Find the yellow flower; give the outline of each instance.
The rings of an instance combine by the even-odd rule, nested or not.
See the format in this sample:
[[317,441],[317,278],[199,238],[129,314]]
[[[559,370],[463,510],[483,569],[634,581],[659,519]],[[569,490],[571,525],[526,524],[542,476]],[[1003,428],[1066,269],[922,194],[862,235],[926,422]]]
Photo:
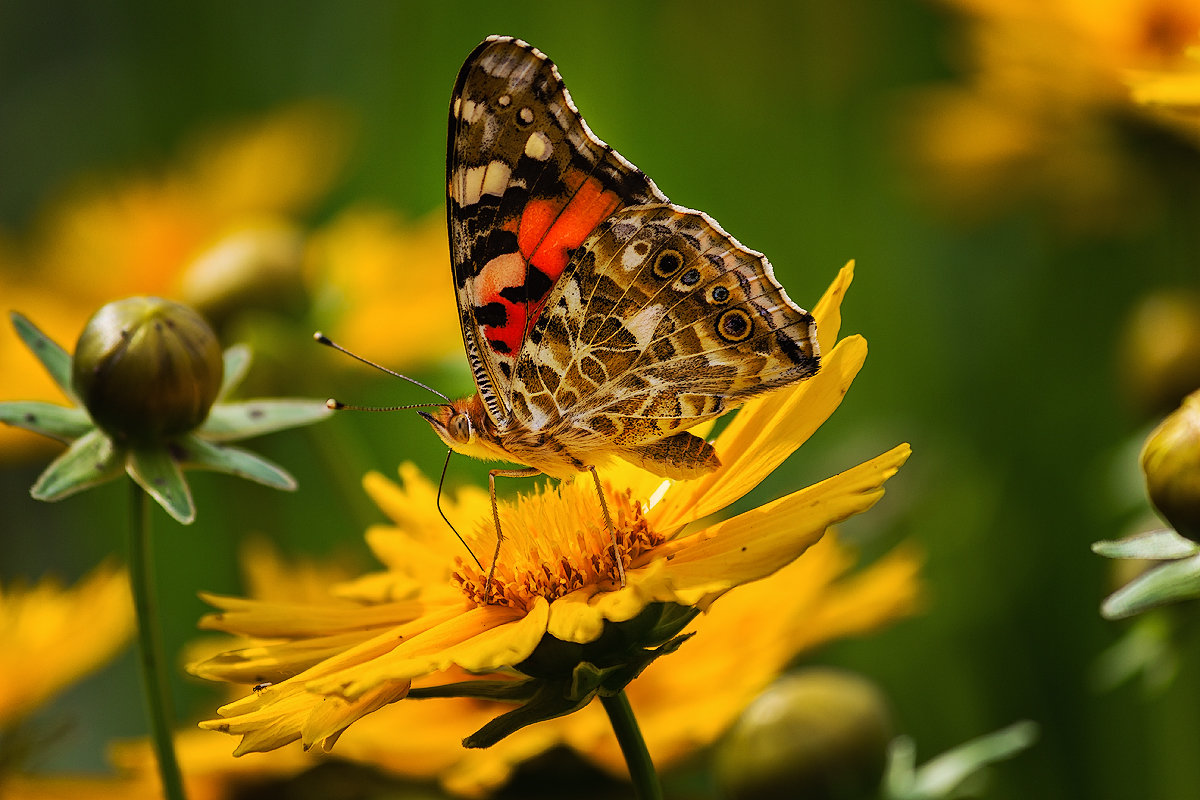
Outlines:
[[64,590],[48,579],[30,588],[0,587],[0,729],[18,720],[59,691],[112,658],[129,639],[134,629],[134,615],[126,572],[109,565],[101,565],[72,588]]
[[[770,576],[729,593],[703,617],[687,647],[690,669],[680,671],[668,660],[654,661],[627,690],[655,764],[664,769],[714,742],[750,701],[798,655],[836,638],[865,633],[916,610],[920,595],[919,560],[909,547],[899,549],[858,574],[847,576],[856,558],[829,533],[800,559]],[[505,782],[515,766],[556,745],[569,745],[599,766],[623,776],[625,767],[601,710],[593,703],[579,713],[523,729],[488,749],[463,749],[463,732],[478,729],[508,708],[501,703],[471,698],[446,699],[392,704],[360,720],[337,741],[337,755],[407,778],[439,779],[446,789],[460,795],[479,796]],[[242,560],[249,595],[260,601],[329,605],[331,586],[348,578],[349,571],[324,562],[284,561],[263,542],[243,547]],[[245,759],[231,758],[224,740],[201,731],[176,735],[177,751],[193,797],[193,781],[230,782],[298,771],[316,762],[296,749],[283,749]],[[414,469],[406,467],[408,491],[375,476],[368,480],[385,508],[420,511],[434,489]],[[116,762],[122,767],[153,776],[153,762],[148,746],[118,749]],[[396,527],[381,526],[370,531],[370,541],[383,554],[405,537]],[[459,670],[442,680],[470,680],[470,676]],[[427,510],[423,525],[434,525],[439,521]],[[387,575],[366,580],[383,586]],[[739,648],[727,646],[736,637]]]
[[932,195],[960,213],[988,213],[1020,196],[1045,197],[1057,205],[1061,220],[1072,226],[1093,227],[1130,221],[1129,209],[1140,205],[1129,198],[1149,190],[1122,140],[1125,120],[1140,115],[1154,123],[1162,122],[1163,114],[1147,112],[1145,105],[1170,94],[1164,79],[1180,70],[1195,72],[1185,53],[1200,41],[1200,6],[1193,0],[1014,0],[952,0],[948,4],[962,13],[964,20],[965,85],[932,89],[916,95],[907,115],[905,145],[913,150]]
[[[359,605],[306,606],[209,597],[222,611],[205,619],[204,626],[255,637],[262,643],[193,665],[195,675],[232,682],[272,684],[220,709],[223,718],[201,724],[242,737],[237,753],[272,749],[296,740],[329,749],[348,725],[410,694],[527,691],[525,711],[546,717],[578,710],[599,691],[617,691],[657,656],[681,646],[676,634],[694,617],[731,589],[765,578],[795,561],[833,524],[872,506],[883,494],[882,485],[910,455],[906,444],[831,478],[755,509],[693,531],[688,525],[720,511],[752,489],[802,443],[835,410],[865,358],[866,341],[853,335],[832,346],[840,324],[839,304],[853,273],[849,265],[815,308],[825,358],[819,375],[797,386],[750,402],[714,441],[726,464],[706,478],[683,482],[664,481],[630,466],[606,466],[603,476],[627,576],[624,587],[613,582],[609,538],[589,476],[530,494],[500,508],[506,537],[492,587],[496,602],[482,603],[485,575],[457,550],[436,517],[433,487],[410,468],[402,469],[407,491],[387,491],[378,476],[368,476],[368,487],[398,528],[368,532],[369,542],[389,570],[340,587],[339,594]],[[490,552],[491,508],[484,492],[465,491],[445,507],[451,519],[478,521],[467,537],[475,552]],[[521,710],[486,725],[469,741],[484,745],[520,727]],[[448,673],[455,669],[500,679],[469,678],[463,686],[447,686]]]
[[[177,164],[155,175],[83,181],[42,214],[21,257],[0,247],[0,293],[8,309],[16,309],[35,320],[54,341],[74,341],[85,320],[104,302],[130,295],[152,295],[187,300],[188,269],[209,247],[244,230],[284,225],[278,220],[300,214],[326,191],[343,163],[347,140],[344,120],[328,106],[312,103],[287,108],[261,120],[202,137]],[[0,400],[57,400],[59,395],[6,326],[0,333]],[[0,452],[10,456],[29,452],[37,438],[23,431],[0,428]]]

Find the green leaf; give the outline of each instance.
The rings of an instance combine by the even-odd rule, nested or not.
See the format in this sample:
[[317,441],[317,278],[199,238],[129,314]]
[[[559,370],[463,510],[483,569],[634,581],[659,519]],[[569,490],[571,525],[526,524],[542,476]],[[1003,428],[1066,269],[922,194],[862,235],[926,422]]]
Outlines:
[[1200,554],[1188,558],[1169,562],[1146,571],[1112,594],[1101,605],[1101,614],[1108,619],[1122,619],[1152,608],[1180,600],[1200,597]]
[[223,354],[223,380],[215,401],[217,403],[223,402],[243,380],[249,368],[252,358],[252,353],[249,347],[243,344],[239,344],[226,349]]
[[1092,545],[1092,551],[1107,558],[1134,559],[1168,560],[1188,557],[1200,553],[1200,545],[1182,536],[1172,529],[1164,529],[1139,534],[1118,540],[1110,540],[1098,541]]
[[48,403],[34,401],[0,402],[0,422],[29,430],[68,443],[84,435],[96,427],[86,412],[80,408],[71,408]]
[[540,722],[572,713],[584,707],[593,699],[603,680],[605,671],[587,663],[577,665],[573,678],[566,681],[558,680],[539,681],[537,689],[529,700],[518,708],[497,717],[463,740],[463,746],[469,748],[484,748],[489,747],[522,728]]
[[200,436],[212,441],[228,441],[247,438],[283,429],[310,424],[328,417],[332,412],[323,400],[299,399],[261,399],[231,403],[220,403],[213,406],[206,421],[197,431]]
[[75,404],[82,407],[82,403],[72,388],[72,359],[68,353],[39,329],[23,315],[15,311],[10,311],[10,318],[17,334],[42,364],[55,382],[65,394]]
[[114,478],[120,474],[124,465],[124,451],[115,446],[111,439],[101,431],[94,429],[75,441],[47,467],[31,489],[31,495],[36,499],[44,501],[56,501]]
[[148,447],[131,451],[127,460],[127,470],[132,478],[173,517],[182,524],[189,524],[194,521],[196,512],[194,504],[180,465],[168,450],[162,447]]
[[173,446],[176,458],[185,465],[221,472],[257,482],[281,490],[294,490],[298,487],[295,479],[285,470],[260,456],[241,449],[213,444],[193,435],[178,440]]
[[884,797],[888,800],[939,800],[958,796],[966,781],[977,776],[984,767],[1009,758],[1027,749],[1037,740],[1038,728],[1035,723],[1024,719],[1005,728],[969,741],[950,750],[914,770],[915,747],[910,737],[898,737],[889,748],[889,762],[884,781]]
[[494,719],[463,741],[464,747],[473,748],[489,747],[525,726],[571,713],[582,708],[598,695],[613,696],[620,692],[650,664],[659,657],[672,653],[693,634],[688,634],[671,640],[652,650],[639,650],[620,663],[605,668],[586,661],[576,664],[568,677],[555,679],[537,679],[524,682],[509,690],[512,694],[504,699],[519,699],[519,693],[529,697],[521,706]]

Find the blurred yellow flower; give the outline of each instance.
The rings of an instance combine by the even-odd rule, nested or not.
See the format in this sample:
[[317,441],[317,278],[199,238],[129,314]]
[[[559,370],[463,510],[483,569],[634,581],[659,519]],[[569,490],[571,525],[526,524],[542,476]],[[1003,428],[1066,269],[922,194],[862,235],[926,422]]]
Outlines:
[[954,43],[966,76],[964,84],[921,91],[906,108],[904,145],[914,152],[922,180],[933,196],[961,214],[990,213],[1020,197],[1044,197],[1056,206],[1064,223],[1075,228],[1127,224],[1147,186],[1123,139],[1125,122],[1138,116],[1156,123],[1164,118],[1151,104],[1165,105],[1175,83],[1197,71],[1186,52],[1200,42],[1200,2],[1185,0],[945,0],[964,17],[962,41]]
[[316,313],[322,331],[353,349],[387,365],[429,363],[451,355],[461,362],[459,321],[450,273],[449,247],[444,214],[434,213],[415,223],[405,222],[392,212],[364,207],[349,209],[312,237],[308,257],[309,283],[317,288]]
[[[415,685],[427,692],[457,680],[480,682],[482,675],[517,676],[536,650],[543,661],[559,645],[573,652],[604,647],[602,633],[674,614],[680,623],[667,638],[726,592],[783,570],[820,539],[830,525],[869,508],[882,496],[882,485],[909,456],[906,444],[837,476],[756,509],[693,532],[688,525],[723,509],[753,488],[801,444],[835,410],[865,358],[865,340],[853,335],[832,346],[840,323],[839,304],[853,273],[848,266],[815,309],[825,359],[820,374],[802,384],[748,403],[715,442],[727,463],[711,476],[688,482],[665,481],[627,465],[608,467],[603,471],[628,580],[623,588],[613,583],[609,537],[589,478],[534,492],[500,508],[508,534],[492,587],[492,604],[482,602],[484,574],[451,543],[436,513],[433,486],[411,467],[402,468],[403,490],[369,475],[367,487],[397,526],[370,530],[367,540],[388,570],[340,586],[337,594],[355,603],[311,605],[209,597],[223,612],[205,618],[203,626],[253,637],[258,644],[192,665],[195,675],[229,682],[271,684],[221,709],[222,718],[202,725],[243,737],[236,753],[271,750],[298,739],[329,749],[350,725],[405,697]],[[477,552],[490,552],[491,510],[486,492],[467,489],[445,508],[451,518],[477,521],[468,538]],[[525,731],[537,741],[507,740],[536,753],[563,734],[541,724]],[[580,748],[605,760],[591,733],[576,732]],[[649,654],[666,640],[635,646],[636,654]],[[747,697],[769,678],[754,675]],[[727,719],[737,713],[737,701],[726,700]],[[817,639],[837,634],[832,624]],[[701,730],[701,741],[716,734]]]
[[44,580],[29,588],[17,586],[0,587],[0,730],[16,722],[56,693],[109,660],[126,644],[134,631],[134,615],[127,573],[111,565],[101,565],[72,588],[64,589],[51,580]]
[[[259,120],[201,136],[176,164],[156,174],[82,181],[41,214],[26,246],[0,249],[0,291],[7,308],[22,311],[56,341],[74,342],[84,322],[103,303],[129,295],[153,295],[186,300],[188,267],[214,244],[243,230],[279,225],[305,211],[327,191],[344,162],[348,141],[346,121],[330,106],[314,102],[290,107]],[[7,327],[0,331],[0,400],[56,400],[59,395]],[[11,456],[28,450],[37,437],[22,430],[0,428],[0,453]]]

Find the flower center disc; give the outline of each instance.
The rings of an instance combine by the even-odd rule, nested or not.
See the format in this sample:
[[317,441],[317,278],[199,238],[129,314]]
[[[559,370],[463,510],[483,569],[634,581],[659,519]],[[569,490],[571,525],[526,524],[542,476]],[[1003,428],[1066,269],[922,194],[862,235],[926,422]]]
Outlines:
[[[612,534],[608,531],[591,476],[586,480],[561,484],[555,488],[542,487],[533,494],[520,496],[516,503],[500,503],[499,510],[503,539],[492,579],[485,598],[486,571],[472,561],[461,560],[453,578],[472,602],[529,609],[538,597],[551,601],[588,586],[615,585],[617,580]],[[645,551],[661,543],[663,538],[648,528],[641,503],[634,501],[629,490],[613,494],[606,489],[605,495],[615,531],[616,552],[626,568]],[[481,520],[472,544],[489,553],[496,542],[493,520]]]

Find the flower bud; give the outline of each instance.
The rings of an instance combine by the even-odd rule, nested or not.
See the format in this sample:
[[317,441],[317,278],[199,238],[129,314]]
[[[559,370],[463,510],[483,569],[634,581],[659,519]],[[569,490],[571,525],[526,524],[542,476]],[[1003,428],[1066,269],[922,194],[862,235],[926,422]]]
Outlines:
[[73,363],[73,386],[97,425],[117,440],[152,441],[184,433],[203,423],[220,388],[223,376],[222,353],[214,331],[200,315],[184,305],[154,297],[131,297],[106,304],[91,317],[77,341]]
[[812,668],[784,676],[763,692],[746,709],[717,748],[715,769],[717,781],[730,800],[781,800],[801,797],[813,800],[862,800],[877,797],[891,734],[891,721],[881,692],[866,679],[839,670]]
[[1179,534],[1200,542],[1200,390],[1188,396],[1180,407],[1166,418],[1149,436],[1141,454],[1141,464],[1151,502]]

